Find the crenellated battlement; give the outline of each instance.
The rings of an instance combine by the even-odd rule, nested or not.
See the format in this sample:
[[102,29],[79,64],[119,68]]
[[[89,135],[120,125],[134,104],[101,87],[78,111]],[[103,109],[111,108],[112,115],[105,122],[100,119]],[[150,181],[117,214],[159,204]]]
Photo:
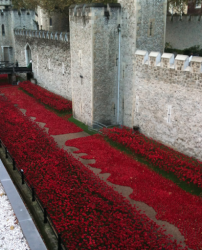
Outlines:
[[10,0],[0,0],[0,6],[8,6],[12,4],[12,1]]
[[163,55],[162,55],[158,52],[151,52],[149,55],[147,51],[139,50],[137,50],[135,54],[136,56],[136,64],[138,65],[145,64],[154,67],[164,68],[171,69],[178,71],[184,71],[197,74],[201,74],[202,72],[202,57],[194,56],[192,58],[190,64],[189,61],[189,57],[186,55],[177,55],[175,58],[173,53],[163,53]]
[[31,37],[40,39],[44,39],[57,40],[65,42],[69,42],[69,33],[59,32],[52,32],[40,30],[34,30],[18,29],[14,29],[14,34],[17,36]]
[[167,21],[176,22],[198,22],[202,21],[201,16],[202,15],[198,15],[199,14],[195,15],[181,15],[183,16],[179,15],[167,15]]
[[170,84],[177,84],[181,86],[189,87],[197,89],[202,89],[202,57],[192,57],[191,62],[189,62],[189,57],[185,55],[178,55],[174,58],[174,54],[168,53],[161,54],[157,52],[151,52],[149,55],[147,51],[137,50],[135,54],[135,70],[137,78],[147,78],[156,80],[163,83]]
[[94,3],[90,4],[79,4],[71,5],[69,9],[70,18],[71,17],[93,17],[95,14],[93,14],[92,9],[93,8],[103,8],[101,9],[103,10],[95,15],[100,15],[105,16],[108,18],[109,18],[113,8],[121,8],[121,5],[118,3],[106,4],[108,5],[101,3]]
[[86,25],[91,22],[98,21],[98,19],[102,20],[106,20],[106,22],[109,22],[114,19],[114,16],[118,16],[117,15],[116,11],[120,9],[122,5],[118,4],[107,4],[97,3],[93,3],[91,4],[85,4],[71,5],[69,9],[69,14],[70,22],[80,23],[80,24],[85,26]]

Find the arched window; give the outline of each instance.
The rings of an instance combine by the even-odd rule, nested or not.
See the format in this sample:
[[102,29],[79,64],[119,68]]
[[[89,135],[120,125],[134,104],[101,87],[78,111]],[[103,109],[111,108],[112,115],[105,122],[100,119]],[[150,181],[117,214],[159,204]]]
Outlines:
[[5,36],[5,28],[3,23],[2,26],[2,35]]
[[52,26],[52,18],[50,18],[49,21],[49,25]]

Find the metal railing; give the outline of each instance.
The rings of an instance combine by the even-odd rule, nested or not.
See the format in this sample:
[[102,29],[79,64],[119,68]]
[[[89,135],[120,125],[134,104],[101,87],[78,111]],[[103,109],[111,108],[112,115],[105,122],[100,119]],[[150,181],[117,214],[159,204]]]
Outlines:
[[7,67],[11,68],[9,67],[14,67],[14,63],[10,63],[9,61],[0,61],[0,69],[3,68],[9,68]]
[[21,183],[22,185],[26,185],[30,191],[30,192],[32,195],[32,202],[34,202],[36,201],[41,209],[42,210],[44,219],[43,220],[44,224],[49,223],[49,224],[53,231],[57,239],[58,243],[58,250],[68,250],[65,246],[64,242],[61,237],[62,235],[57,230],[54,226],[54,224],[50,216],[47,211],[47,209],[43,204],[39,197],[37,195],[34,186],[30,184],[24,173],[23,169],[20,169],[15,160],[10,153],[5,145],[1,139],[0,140],[0,148],[1,150],[1,147],[5,154],[5,158],[8,160],[12,161],[13,169],[13,171],[16,171],[16,169],[21,177]]
[[0,66],[0,74],[8,74],[23,73],[31,73],[32,71],[32,69],[31,68],[23,67],[17,67],[11,66],[13,67],[7,67],[1,68]]

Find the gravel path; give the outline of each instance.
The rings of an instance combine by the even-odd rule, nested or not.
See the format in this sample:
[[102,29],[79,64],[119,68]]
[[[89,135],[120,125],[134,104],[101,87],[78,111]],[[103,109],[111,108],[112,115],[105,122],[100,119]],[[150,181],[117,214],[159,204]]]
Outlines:
[[22,231],[9,201],[1,183],[0,181],[0,249],[3,250],[30,250],[30,249],[22,233]]

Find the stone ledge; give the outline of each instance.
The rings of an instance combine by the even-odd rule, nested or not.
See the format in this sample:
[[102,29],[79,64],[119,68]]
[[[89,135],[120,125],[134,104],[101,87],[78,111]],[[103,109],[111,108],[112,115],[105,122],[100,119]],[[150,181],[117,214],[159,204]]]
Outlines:
[[[32,250],[46,250],[47,248],[50,250],[57,250],[58,248],[57,239],[52,229],[48,223],[44,224],[43,221],[43,213],[37,201],[32,202],[32,196],[29,188],[24,184],[23,186],[21,183],[21,177],[17,170],[13,171],[13,168],[10,160],[6,159],[3,152],[0,148],[0,179],[10,201],[14,211],[17,217],[18,213],[22,214],[19,219],[18,219],[22,229],[24,235],[29,245]],[[12,190],[8,190],[7,187],[8,184],[5,184],[4,179],[9,179],[9,184],[13,186]],[[13,198],[13,194],[17,195],[18,202],[10,200],[11,195]],[[23,211],[19,211],[17,213],[14,208],[16,205],[18,209],[21,209],[21,206],[24,206]],[[30,224],[32,220],[32,231],[30,231]],[[26,215],[24,220],[22,212]],[[8,191],[14,192],[9,195]],[[32,218],[35,222],[33,224]],[[42,241],[41,235],[44,239]],[[43,241],[45,241],[46,247]],[[21,204],[19,207],[19,202]],[[38,242],[38,244],[35,243]]]

